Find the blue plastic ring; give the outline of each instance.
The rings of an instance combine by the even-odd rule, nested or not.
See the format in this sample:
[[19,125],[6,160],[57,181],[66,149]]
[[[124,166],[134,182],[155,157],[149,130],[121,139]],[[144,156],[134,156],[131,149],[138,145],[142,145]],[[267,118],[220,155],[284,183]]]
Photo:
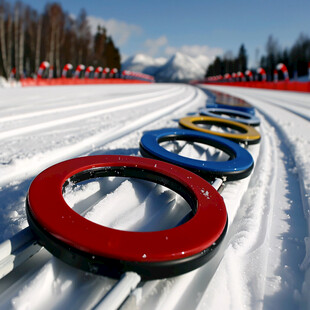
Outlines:
[[242,106],[234,105],[222,104],[214,102],[210,103],[208,103],[206,107],[209,108],[222,108],[235,110],[240,111],[251,114],[251,115],[255,115],[255,108],[250,106]]
[[[230,108],[205,108],[201,110],[200,111],[201,116],[202,115],[221,118],[222,119],[227,119],[232,121],[236,121],[244,124],[254,126],[258,126],[260,125],[260,121],[258,117],[252,114],[236,110],[234,110]],[[229,116],[225,117],[227,116],[222,116],[222,114],[225,114]]]
[[[143,156],[161,160],[180,166],[196,173],[207,180],[211,180],[217,177],[226,177],[227,181],[241,179],[247,177],[252,171],[254,164],[253,158],[249,152],[238,144],[227,139],[213,135],[192,130],[169,128],[159,130],[146,132],[142,137],[140,141],[140,151]],[[227,161],[210,161],[198,160],[184,157],[168,151],[161,146],[160,143],[166,141],[174,141],[179,140],[191,142],[197,142],[212,146],[221,150],[228,154],[231,158]]]

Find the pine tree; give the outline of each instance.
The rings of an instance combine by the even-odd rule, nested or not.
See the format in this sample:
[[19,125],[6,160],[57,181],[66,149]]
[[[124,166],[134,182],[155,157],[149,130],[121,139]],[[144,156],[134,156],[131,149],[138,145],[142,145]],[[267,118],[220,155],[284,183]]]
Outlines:
[[66,63],[70,63],[75,67],[80,64],[116,68],[120,69],[120,54],[118,49],[115,45],[111,36],[107,36],[107,30],[100,25],[96,34],[92,38],[86,12],[83,8],[76,19],[70,16],[64,12],[60,4],[55,3],[47,4],[42,14],[38,14],[36,10],[19,2],[11,5],[4,0],[0,0],[0,75],[8,78],[13,67],[16,67],[16,78],[22,77],[24,73],[28,76],[34,75],[37,71],[42,61],[47,60],[54,69],[54,76],[60,76],[63,67]]
[[243,43],[240,47],[238,57],[237,56],[238,64],[238,69],[235,71],[239,71],[244,72],[247,70],[247,55],[246,50],[244,45]]

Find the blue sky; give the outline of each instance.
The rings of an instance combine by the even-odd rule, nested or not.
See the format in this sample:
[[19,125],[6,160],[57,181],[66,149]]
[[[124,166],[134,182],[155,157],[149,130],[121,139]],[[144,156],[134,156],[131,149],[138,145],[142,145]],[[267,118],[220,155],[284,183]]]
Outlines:
[[[94,28],[98,22],[105,25],[108,31],[112,35],[124,58],[139,53],[144,53],[154,57],[169,57],[178,50],[191,56],[197,56],[202,54],[210,58],[230,50],[236,55],[241,44],[244,43],[248,53],[250,64],[255,65],[255,59],[265,53],[265,45],[269,35],[273,35],[278,41],[282,47],[290,47],[295,41],[301,32],[310,36],[310,0],[187,0],[167,0],[163,1],[131,0],[94,0],[88,1],[73,0],[59,1],[64,10],[77,16],[81,8],[85,8]],[[52,1],[40,0],[22,0],[41,12],[44,8],[45,4]]]

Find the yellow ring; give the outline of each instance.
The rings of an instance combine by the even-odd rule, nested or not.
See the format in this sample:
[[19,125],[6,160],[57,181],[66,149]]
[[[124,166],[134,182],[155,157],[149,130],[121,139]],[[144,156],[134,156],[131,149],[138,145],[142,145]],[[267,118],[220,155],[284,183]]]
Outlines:
[[[250,126],[234,121],[221,119],[216,117],[198,116],[192,116],[190,117],[185,117],[179,120],[179,125],[185,128],[194,130],[215,135],[230,139],[239,142],[246,142],[249,144],[255,144],[259,142],[261,137],[258,131],[254,128]],[[240,134],[232,133],[223,133],[214,131],[199,127],[194,123],[220,125],[236,129],[242,132],[244,132]]]

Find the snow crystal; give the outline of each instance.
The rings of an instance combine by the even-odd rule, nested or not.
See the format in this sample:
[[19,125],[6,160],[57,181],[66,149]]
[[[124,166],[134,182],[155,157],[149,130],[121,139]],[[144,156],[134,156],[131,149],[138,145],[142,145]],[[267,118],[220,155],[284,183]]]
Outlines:
[[206,199],[210,199],[209,195],[209,191],[202,189],[201,188],[201,193],[206,197],[208,198]]

